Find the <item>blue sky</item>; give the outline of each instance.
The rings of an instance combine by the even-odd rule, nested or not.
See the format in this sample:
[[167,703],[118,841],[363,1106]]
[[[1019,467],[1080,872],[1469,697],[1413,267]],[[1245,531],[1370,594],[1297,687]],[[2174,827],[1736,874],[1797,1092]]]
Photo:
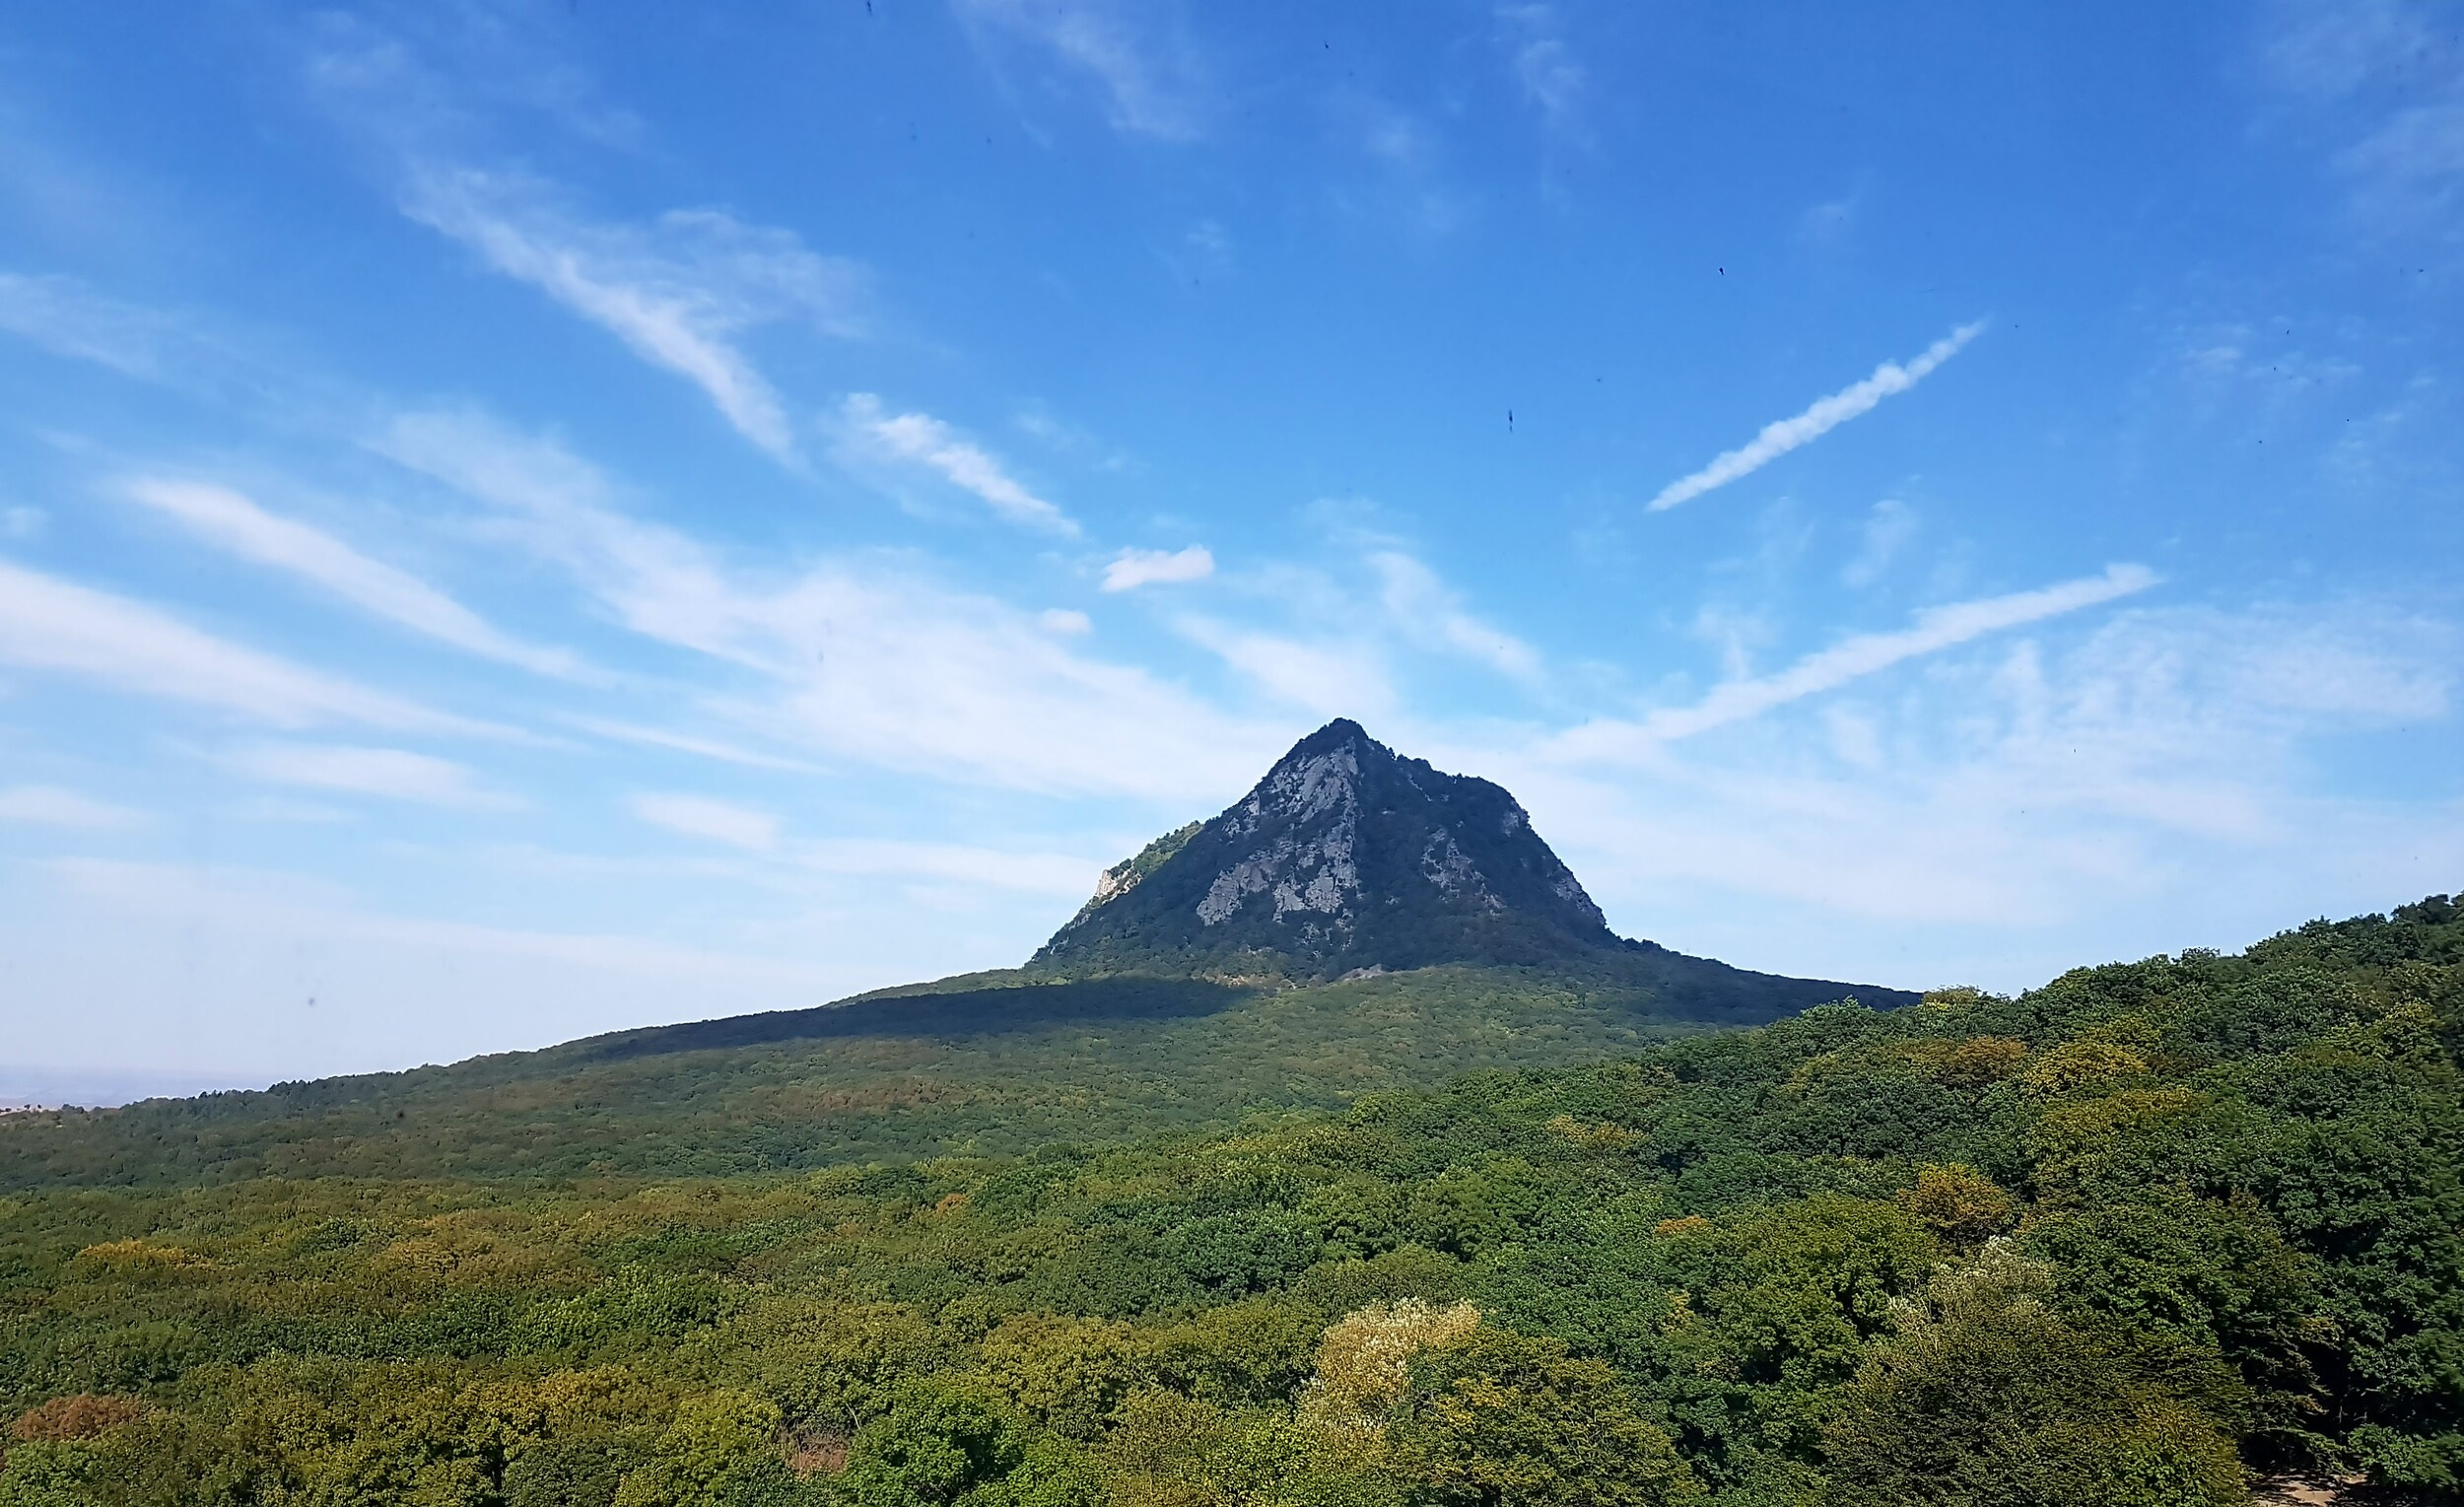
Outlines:
[[20,6],[0,20],[0,946],[8,965],[1,1095],[62,1096],[410,1065],[638,1023],[807,1004],[871,986],[1017,962],[1147,836],[1227,804],[1300,732],[1343,714],[1406,752],[1506,783],[1623,931],[1759,968],[1910,985],[2028,986],[2071,964],[2212,944],[2464,886],[2456,672],[2463,617],[2464,42],[2446,7],[1282,5],[922,0],[661,8],[558,4]]

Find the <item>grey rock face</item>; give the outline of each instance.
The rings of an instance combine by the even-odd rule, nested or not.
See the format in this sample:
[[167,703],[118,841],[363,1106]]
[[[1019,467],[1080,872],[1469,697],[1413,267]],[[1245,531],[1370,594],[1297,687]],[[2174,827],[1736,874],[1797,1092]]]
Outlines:
[[1094,899],[1038,953],[1031,966],[1143,967],[1165,960],[1228,963],[1264,955],[1296,976],[1331,977],[1366,968],[1404,968],[1440,962],[1538,962],[1620,945],[1578,881],[1536,833],[1514,797],[1488,781],[1440,773],[1424,762],[1400,756],[1340,719],[1298,743],[1241,801],[1198,828],[1167,858],[1127,884],[1122,867],[1108,872]]

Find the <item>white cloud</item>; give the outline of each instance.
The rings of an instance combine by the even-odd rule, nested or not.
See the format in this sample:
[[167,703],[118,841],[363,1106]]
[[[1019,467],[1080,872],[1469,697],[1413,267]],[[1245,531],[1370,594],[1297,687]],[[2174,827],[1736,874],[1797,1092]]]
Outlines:
[[1466,223],[1477,206],[1474,196],[1455,184],[1444,166],[1440,132],[1415,114],[1365,92],[1347,89],[1333,101],[1335,131],[1367,158],[1373,172],[1362,181],[1334,187],[1335,203],[1356,216],[1394,226],[1417,238],[1434,239],[1450,235]]
[[1879,580],[1914,536],[1918,525],[1913,510],[1896,499],[1885,499],[1874,505],[1863,527],[1859,552],[1842,570],[1842,580],[1847,585],[1863,587]]
[[1128,547],[1106,565],[1100,588],[1113,593],[1150,584],[1183,582],[1205,579],[1214,573],[1215,563],[1210,551],[1201,546],[1191,546],[1175,552]]
[[519,128],[531,132],[544,123],[592,146],[634,154],[646,146],[646,124],[636,112],[612,102],[590,73],[575,62],[575,50],[547,13],[513,8],[443,5],[388,8],[379,13],[325,12],[305,29],[310,44],[302,59],[308,81],[354,124],[394,142],[483,139],[491,122],[508,115],[524,116]]
[[343,720],[408,730],[503,736],[508,730],[438,712],[205,634],[148,605],[0,563],[0,661],[83,677],[129,691],[208,706],[285,726]]
[[1177,240],[1160,248],[1159,255],[1178,280],[1196,285],[1209,278],[1230,276],[1240,268],[1239,247],[1230,230],[1217,219],[1203,218],[1192,225]]
[[2273,5],[2274,34],[2267,39],[2267,60],[2280,83],[2299,93],[2333,99],[2387,80],[2392,70],[2443,50],[2443,39],[2421,8],[2394,0],[2337,0],[2331,3],[2298,2]]
[[717,799],[684,793],[638,792],[629,798],[628,806],[639,820],[675,832],[751,851],[768,851],[777,845],[780,824],[776,815]]
[[1806,210],[1799,220],[1799,239],[1813,246],[1833,246],[1849,235],[1856,221],[1861,194],[1852,194],[1843,198],[1816,203]]
[[1908,630],[1856,636],[1808,656],[1772,676],[1726,681],[1693,706],[1656,711],[1636,722],[1604,718],[1569,730],[1552,741],[1557,753],[1573,759],[1614,759],[1648,753],[1657,746],[1755,717],[1783,705],[1831,690],[1905,661],[2010,628],[2054,617],[2148,589],[2159,579],[2145,567],[2115,564],[2103,574],[2033,590],[1924,609]]
[[42,510],[27,506],[12,506],[0,511],[0,538],[23,540],[39,536],[47,525],[47,515]]
[[269,513],[244,496],[222,486],[143,477],[128,484],[127,495],[180,523],[203,539],[238,556],[296,575],[376,615],[473,653],[544,674],[570,677],[580,673],[572,654],[528,644],[505,634],[450,597],[397,568],[370,558],[323,531]]
[[98,800],[57,787],[25,785],[0,788],[0,821],[87,829],[115,829],[139,825],[146,819],[141,812]]
[[847,875],[875,875],[924,879],[1078,901],[1093,889],[1103,862],[1064,855],[1012,852],[967,845],[858,839],[833,839],[807,845],[796,853],[797,861],[814,870]]
[[186,383],[229,362],[229,353],[199,333],[188,320],[103,296],[75,278],[0,272],[0,329],[58,355],[87,362],[147,381]]
[[1191,48],[1176,35],[1155,35],[1169,11],[1166,7],[1102,0],[956,0],[956,10],[981,35],[995,30],[1039,46],[1065,63],[1094,77],[1109,96],[1109,120],[1120,131],[1173,141],[1195,138],[1202,126],[1206,94]]
[[2304,100],[2347,144],[2332,154],[2331,165],[2353,184],[2353,208],[2370,230],[2386,234],[2450,223],[2464,196],[2464,48],[2451,28],[2436,25],[2437,10],[2386,0],[2355,0],[2338,4],[2278,4],[2266,55],[2278,84]]
[[331,825],[355,820],[354,813],[329,804],[272,796],[258,796],[217,807],[216,814],[246,822],[303,825]]
[[1532,681],[1540,674],[1540,656],[1529,645],[1468,612],[1458,597],[1423,562],[1398,550],[1375,550],[1366,558],[1381,582],[1381,602],[1391,621],[1415,643],[1479,662],[1510,678]]
[[1982,321],[1961,326],[1938,341],[1906,366],[1885,361],[1869,377],[1836,393],[1817,400],[1801,414],[1768,424],[1747,445],[1723,453],[1700,470],[1669,484],[1648,504],[1648,511],[1665,511],[1745,476],[1774,459],[1816,439],[1842,423],[1871,411],[1885,398],[1908,390],[1983,332]]
[[268,742],[230,751],[220,762],[236,772],[269,783],[367,795],[461,810],[509,809],[520,806],[521,801],[481,786],[467,766],[396,748]]
[[567,308],[611,331],[644,360],[678,374],[699,386],[737,432],[785,462],[795,460],[795,438],[780,397],[737,341],[758,325],[794,320],[841,337],[860,333],[864,275],[854,262],[813,253],[790,232],[748,225],[715,209],[674,210],[646,225],[595,225],[567,214],[538,183],[475,171],[431,168],[415,173],[403,199],[407,215],[472,247],[500,272],[538,287]]
[[2464,855],[2464,804],[2413,790],[2358,793],[2314,757],[2373,731],[2445,725],[2454,714],[2456,628],[2355,602],[2236,609],[2137,606],[1995,645],[1981,640],[1906,675],[1736,724],[1712,746],[1674,742],[1609,767],[1563,763],[1545,737],[1492,733],[1476,748],[1420,747],[1444,767],[1472,769],[1509,786],[1621,929],[1690,951],[1780,972],[1921,987],[1965,980],[1999,988],[2031,987],[2065,966],[2196,944],[2237,947],[2306,915],[2344,915],[2453,888]]
[[1310,642],[1269,632],[1242,628],[1193,616],[1175,624],[1181,634],[1207,649],[1273,698],[1321,717],[1347,716],[1362,719],[1391,713],[1397,701],[1385,667],[1374,649],[1357,637],[1345,640]]
[[737,766],[809,774],[820,773],[822,768],[810,761],[781,756],[712,737],[599,718],[569,715],[564,720],[579,728],[612,740],[676,751]]
[[315,363],[277,337],[184,310],[146,306],[111,297],[73,277],[25,275],[0,271],[0,334],[14,335],[54,354],[224,408],[275,419],[291,433],[330,419],[349,398],[344,387],[315,370]]
[[1514,28],[1508,42],[1513,72],[1527,99],[1540,111],[1544,124],[1554,132],[1571,130],[1587,84],[1587,73],[1557,30],[1554,7],[1543,4],[1520,4],[1500,7],[1499,18]]
[[630,630],[726,661],[744,678],[704,695],[697,710],[781,748],[824,751],[908,774],[1013,788],[1189,798],[1238,790],[1278,748],[1273,731],[1235,718],[1143,669],[1095,658],[1042,628],[1037,613],[944,584],[907,564],[867,555],[733,564],[688,538],[618,514],[606,478],[562,448],[461,414],[405,415],[373,443],[380,451],[512,513],[519,542],[567,566]]
[[1038,496],[1008,474],[994,457],[957,433],[947,424],[921,411],[889,416],[874,393],[853,393],[843,403],[842,419],[860,451],[928,468],[951,484],[979,498],[1008,521],[1075,538],[1081,528],[1055,505]]
[[1085,612],[1074,609],[1052,608],[1038,614],[1037,620],[1047,631],[1070,636],[1078,636],[1090,633],[1093,627],[1092,619]]

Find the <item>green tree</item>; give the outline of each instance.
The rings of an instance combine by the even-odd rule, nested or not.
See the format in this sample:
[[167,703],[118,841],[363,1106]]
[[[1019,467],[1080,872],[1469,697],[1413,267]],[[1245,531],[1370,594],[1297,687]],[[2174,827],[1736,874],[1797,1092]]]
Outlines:
[[1405,1397],[1389,1430],[1397,1462],[1416,1500],[1437,1507],[1656,1507],[1701,1501],[1703,1490],[1663,1430],[1647,1418],[1606,1363],[1572,1356],[1561,1342],[1484,1327],[1415,1356]]
[[2246,1500],[2243,1471],[2224,1424],[2120,1346],[2053,1316],[2027,1297],[2002,1304],[1976,1304],[1913,1323],[1909,1334],[1879,1351],[1839,1399],[1826,1434],[1830,1507],[2228,1507]]

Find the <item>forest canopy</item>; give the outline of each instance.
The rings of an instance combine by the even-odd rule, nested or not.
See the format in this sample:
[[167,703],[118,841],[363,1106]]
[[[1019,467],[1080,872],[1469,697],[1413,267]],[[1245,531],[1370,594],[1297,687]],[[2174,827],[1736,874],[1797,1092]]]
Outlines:
[[2075,971],[2018,998],[1949,990],[1899,1011],[1829,1005],[1766,1027],[1653,1044],[1587,1066],[1474,1073],[1444,1086],[1104,1145],[721,1177],[506,1179],[256,1178],[186,1187],[39,1189],[0,1201],[0,1382],[10,1413],[0,1505],[386,1502],[555,1507],[1299,1505],[1318,1507],[1843,1503],[2231,1504],[2253,1469],[2324,1465],[2425,1492],[2464,1489],[2464,917],[2437,896],[2387,916],[2303,926],[2229,957],[2201,952]]

